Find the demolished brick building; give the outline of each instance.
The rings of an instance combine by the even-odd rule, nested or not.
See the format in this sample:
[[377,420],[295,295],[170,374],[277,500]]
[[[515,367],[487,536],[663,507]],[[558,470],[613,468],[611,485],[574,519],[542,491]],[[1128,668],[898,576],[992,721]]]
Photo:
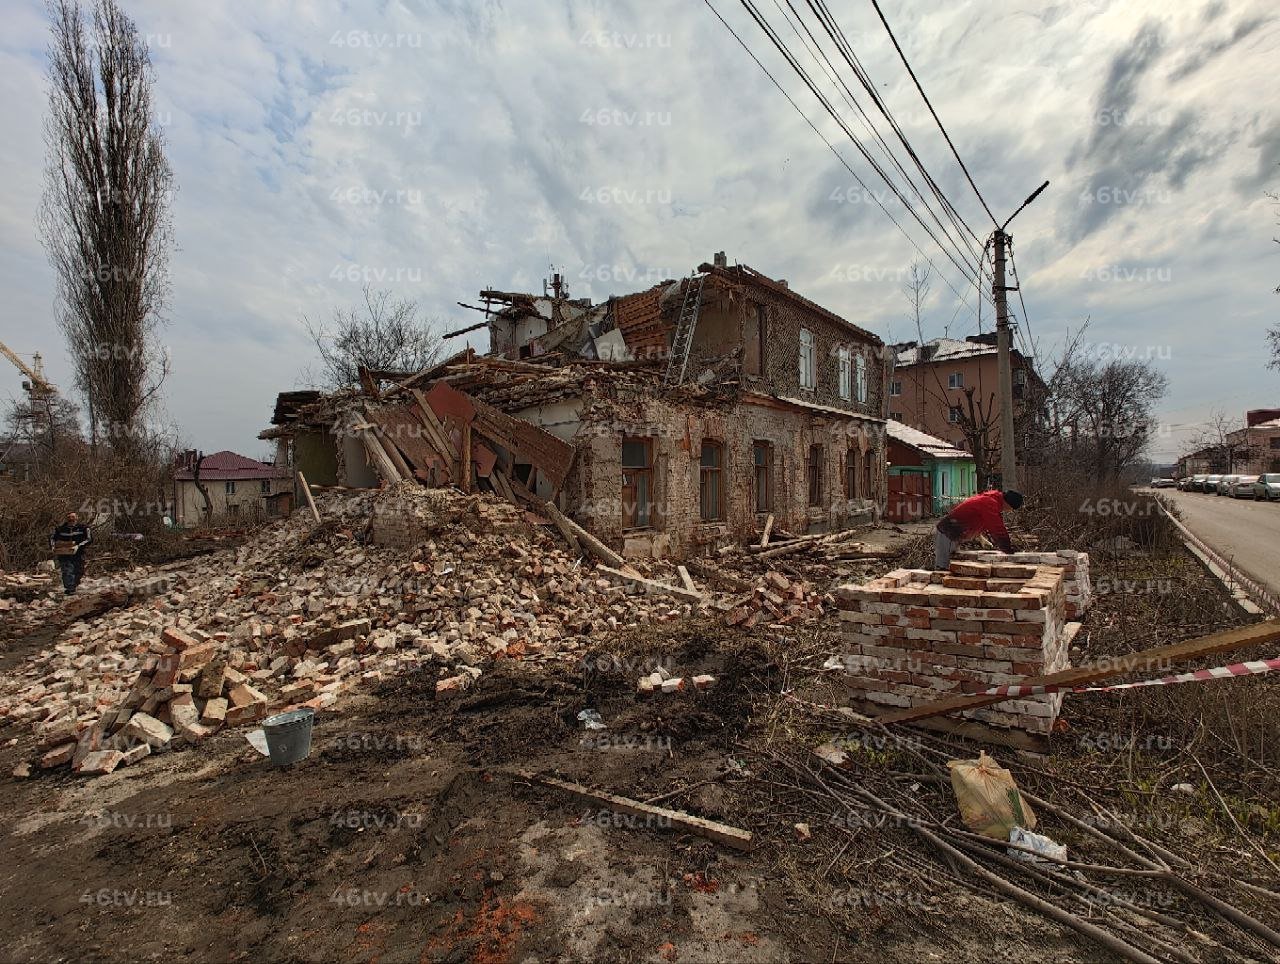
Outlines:
[[730,266],[722,253],[690,277],[599,303],[567,298],[558,279],[544,295],[483,291],[491,351],[483,357],[467,352],[420,373],[365,372],[362,392],[281,394],[267,437],[281,441],[281,460],[302,469],[311,484],[376,485],[379,477],[411,475],[428,484],[450,483],[550,501],[595,536],[630,557],[693,556],[758,533],[771,515],[777,529],[798,533],[830,531],[880,517],[885,497],[884,403],[888,386],[888,353],[881,339],[744,265]]

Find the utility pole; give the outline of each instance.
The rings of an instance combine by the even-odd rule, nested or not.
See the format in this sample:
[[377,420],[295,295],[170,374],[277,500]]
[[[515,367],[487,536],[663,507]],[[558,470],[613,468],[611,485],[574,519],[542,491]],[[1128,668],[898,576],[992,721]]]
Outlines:
[[994,270],[992,292],[997,315],[998,385],[1000,400],[1001,463],[1002,489],[1017,489],[1011,361],[1011,334],[1006,292],[1017,289],[1006,285],[1005,265],[1010,237],[1005,230],[1013,219],[1049,186],[1047,180],[1001,225],[996,227],[992,240],[994,251]]
[[1002,228],[997,228],[993,237],[994,257],[993,297],[995,302],[998,358],[998,387],[1000,402],[1001,462],[1001,487],[1006,490],[1017,488],[1011,365],[1011,335],[1007,302],[1006,269],[1006,254],[1009,237]]

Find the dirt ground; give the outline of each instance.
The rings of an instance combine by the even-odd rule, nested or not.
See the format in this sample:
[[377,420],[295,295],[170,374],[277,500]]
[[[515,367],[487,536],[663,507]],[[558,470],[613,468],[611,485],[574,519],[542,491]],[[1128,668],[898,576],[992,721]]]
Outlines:
[[[61,772],[1,780],[0,924],[5,960],[22,961],[442,961],[494,964],[531,961],[928,961],[1022,959],[1051,962],[1112,960],[1087,939],[996,894],[958,883],[953,872],[912,849],[901,828],[864,828],[841,847],[823,811],[804,806],[765,764],[769,753],[803,750],[835,734],[830,725],[779,710],[784,691],[816,700],[838,699],[838,688],[817,670],[839,644],[821,624],[791,636],[737,634],[709,620],[693,626],[617,635],[581,662],[532,667],[510,660],[496,662],[466,692],[437,696],[433,674],[422,671],[379,684],[341,709],[317,716],[311,757],[290,768],[274,769],[234,730],[92,781]],[[1109,766],[1115,797],[1166,769],[1172,759],[1097,758],[1098,734],[1115,734],[1151,707],[1070,701],[1052,757],[1022,758],[1038,792],[1051,792],[1061,772],[1087,787],[1098,766]],[[588,805],[516,775],[533,770],[752,830],[758,846],[745,854],[649,821]],[[1087,646],[1103,654],[1143,632],[1132,599],[1100,597]],[[685,676],[708,671],[719,678],[709,691],[640,699],[634,679],[658,665]],[[1196,570],[1186,569],[1183,595],[1201,593],[1205,626],[1238,622]],[[0,732],[0,773],[28,756],[30,732],[11,726]],[[49,639],[10,640],[5,666]],[[577,715],[596,709],[608,728],[586,731]],[[1258,837],[1274,851],[1280,824],[1268,831],[1264,806]],[[889,865],[908,856],[921,870],[905,877]],[[929,787],[940,809],[953,805],[947,787]],[[1204,836],[1220,843],[1218,823],[1202,813]],[[891,780],[898,763],[886,755],[873,762]],[[976,744],[955,744],[956,756],[975,757]]]

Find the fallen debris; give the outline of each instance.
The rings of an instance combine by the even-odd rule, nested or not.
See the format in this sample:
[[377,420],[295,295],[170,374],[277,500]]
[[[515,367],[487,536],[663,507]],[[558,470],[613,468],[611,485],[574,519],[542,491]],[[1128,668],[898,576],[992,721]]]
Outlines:
[[522,779],[566,792],[580,799],[606,806],[615,811],[646,818],[645,826],[665,829],[678,828],[741,851],[750,851],[755,846],[752,833],[725,824],[696,817],[685,812],[648,805],[640,801],[590,789],[582,785],[523,771],[515,771],[515,775]]

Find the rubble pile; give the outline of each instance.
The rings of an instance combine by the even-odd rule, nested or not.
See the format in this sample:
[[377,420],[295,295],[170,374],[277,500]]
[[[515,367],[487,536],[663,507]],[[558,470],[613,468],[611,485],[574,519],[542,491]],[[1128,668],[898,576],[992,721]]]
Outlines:
[[738,599],[724,618],[725,625],[753,629],[764,620],[768,624],[784,625],[816,618],[822,614],[824,606],[832,605],[833,599],[830,595],[817,593],[803,580],[791,579],[779,572],[771,570],[762,576],[753,590],[746,596]]
[[[137,572],[148,593],[129,593],[130,604],[74,623],[46,650],[17,667],[0,684],[0,717],[30,722],[37,730],[40,767],[70,764],[82,774],[110,772],[167,745],[199,742],[221,727],[239,725],[295,706],[332,707],[346,689],[416,667],[436,673],[438,692],[467,686],[488,659],[554,660],[575,657],[613,629],[688,618],[704,604],[728,610],[732,596],[704,591],[679,597],[608,577],[574,555],[559,537],[534,524],[522,510],[498,498],[406,484],[377,492],[325,492],[318,495],[322,525],[303,512],[263,530],[248,543],[185,562],[162,577]],[[777,573],[769,573],[743,605],[753,606],[754,620],[792,621],[820,611],[823,597]],[[372,539],[380,527],[408,532],[401,545],[378,545]],[[675,567],[636,563],[649,576]],[[58,607],[57,594],[32,606]]]

